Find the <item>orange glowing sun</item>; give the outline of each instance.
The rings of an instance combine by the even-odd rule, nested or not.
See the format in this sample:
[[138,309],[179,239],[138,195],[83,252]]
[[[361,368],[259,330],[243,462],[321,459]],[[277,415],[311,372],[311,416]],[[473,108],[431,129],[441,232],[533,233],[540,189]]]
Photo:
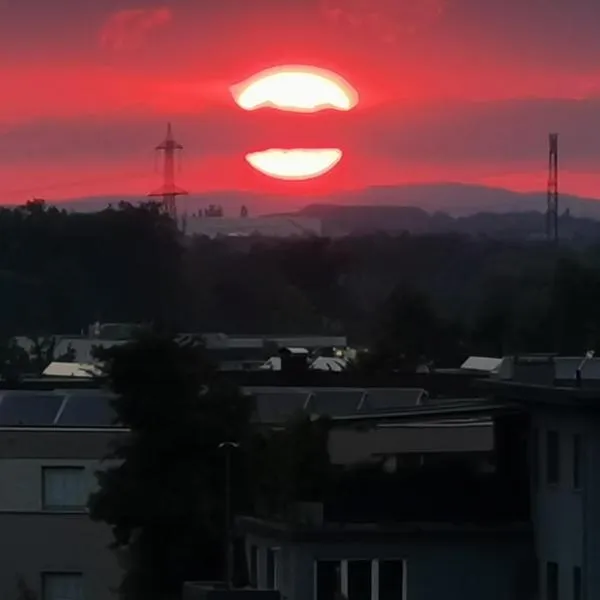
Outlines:
[[[358,102],[358,94],[351,85],[335,73],[314,67],[293,65],[274,68],[263,71],[244,81],[233,86],[231,92],[235,101],[240,108],[250,111],[266,107],[287,111],[307,113],[330,109],[340,111],[348,111],[355,107]],[[302,180],[315,178],[330,171],[342,158],[342,151],[336,148],[308,149],[278,149],[272,148],[261,152],[256,152],[246,155],[247,162],[259,172],[275,178],[289,180]]]

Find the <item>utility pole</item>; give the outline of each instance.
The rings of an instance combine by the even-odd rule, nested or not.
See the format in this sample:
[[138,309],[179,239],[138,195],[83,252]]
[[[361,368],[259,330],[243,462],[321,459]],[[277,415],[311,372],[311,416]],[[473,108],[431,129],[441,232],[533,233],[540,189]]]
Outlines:
[[187,191],[180,188],[175,185],[175,154],[183,149],[183,146],[174,140],[172,130],[171,123],[168,123],[167,130],[167,134],[165,140],[155,148],[156,152],[164,152],[163,173],[163,183],[160,188],[148,194],[149,197],[161,196],[163,199],[163,209],[177,222],[176,196],[181,195],[188,195]]
[[549,136],[549,165],[547,195],[546,226],[546,233],[548,241],[554,243],[558,243],[559,237],[558,214],[558,133],[551,133]]
[[231,464],[232,452],[239,447],[238,443],[230,441],[220,443],[218,448],[224,450],[225,454],[225,535],[224,554],[226,569],[226,586],[229,591],[233,586],[233,541],[232,518],[231,495]]

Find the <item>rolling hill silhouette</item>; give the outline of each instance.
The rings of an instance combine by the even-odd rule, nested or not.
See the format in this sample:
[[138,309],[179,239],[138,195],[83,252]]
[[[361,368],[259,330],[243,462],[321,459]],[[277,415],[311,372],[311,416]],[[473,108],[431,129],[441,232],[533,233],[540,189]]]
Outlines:
[[[452,217],[468,216],[483,212],[498,213],[546,212],[546,196],[545,192],[522,193],[500,188],[454,183],[435,183],[372,187],[359,190],[338,192],[316,196],[282,196],[240,191],[223,191],[192,194],[179,202],[180,209],[193,213],[211,204],[219,204],[223,207],[225,216],[238,216],[241,206],[248,206],[251,215],[302,213],[327,218],[333,206],[362,206],[362,211],[392,215],[382,207],[412,207],[431,214],[442,212]],[[49,202],[67,209],[86,212],[100,210],[111,204],[116,205],[120,200],[135,203],[149,199],[141,196],[106,196],[66,199]],[[568,210],[572,216],[600,220],[600,200],[565,194],[560,197],[560,212]]]

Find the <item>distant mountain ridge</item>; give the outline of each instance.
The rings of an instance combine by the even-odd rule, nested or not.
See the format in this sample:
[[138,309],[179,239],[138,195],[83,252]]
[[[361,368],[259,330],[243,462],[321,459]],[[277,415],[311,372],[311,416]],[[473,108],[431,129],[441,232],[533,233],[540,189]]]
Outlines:
[[[457,183],[434,183],[432,184],[412,184],[397,186],[380,186],[333,195],[327,204],[357,205],[400,206],[417,207],[430,213],[444,212],[453,217],[467,216],[482,212],[502,213],[517,212],[546,212],[546,192],[521,193],[502,188]],[[573,216],[600,219],[600,200],[568,194],[561,194],[559,200],[559,207],[561,212],[568,209]]]
[[[179,200],[179,206],[191,214],[211,204],[221,204],[227,216],[239,216],[241,206],[248,206],[251,215],[278,213],[302,213],[319,211],[314,206],[328,206],[332,205],[374,207],[415,207],[431,214],[443,212],[452,217],[463,217],[482,212],[497,213],[546,212],[546,192],[521,193],[505,189],[478,185],[442,182],[438,183],[371,187],[359,190],[335,192],[316,196],[263,194],[243,191],[218,191],[193,194]],[[136,203],[149,200],[144,196],[123,195],[76,198],[62,201],[49,201],[49,203],[71,210],[87,212],[101,210],[111,204],[115,205],[122,201]],[[567,194],[562,194],[559,200],[560,212],[568,210],[572,216],[600,220],[600,200]]]

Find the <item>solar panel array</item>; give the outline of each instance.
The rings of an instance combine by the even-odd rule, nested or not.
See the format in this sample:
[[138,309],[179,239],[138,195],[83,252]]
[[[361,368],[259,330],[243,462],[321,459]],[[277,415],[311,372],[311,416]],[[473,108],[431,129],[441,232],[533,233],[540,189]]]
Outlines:
[[0,427],[20,426],[27,427],[108,427],[114,425],[116,416],[110,404],[111,395],[97,391],[83,391],[53,392],[23,391],[7,391],[0,394]]
[[269,424],[281,424],[301,411],[311,414],[336,418],[355,415],[384,415],[420,405],[426,402],[428,396],[426,391],[422,389],[400,388],[318,388],[314,389],[300,388],[274,388],[246,388],[246,393],[253,395],[256,401],[256,421]]
[[63,401],[61,396],[49,394],[30,394],[24,395],[16,392],[3,395],[0,404],[0,424],[7,426],[15,426],[19,425],[28,426],[40,426],[53,424],[54,420]]
[[115,424],[116,415],[110,404],[110,396],[98,394],[69,395],[62,411],[58,416],[57,421],[57,426],[78,426],[83,427],[91,425],[107,427]]
[[345,416],[357,412],[364,395],[364,390],[328,390],[318,390],[313,393],[309,403],[309,409],[311,413],[333,417]]
[[258,421],[264,423],[278,423],[285,422],[294,415],[302,411],[306,410],[308,402],[310,398],[310,393],[306,391],[289,392],[281,391],[276,392],[264,392],[254,394],[256,405],[256,416]]
[[[255,397],[256,406],[255,420],[267,424],[281,424],[300,412],[335,418],[356,415],[385,415],[423,404],[427,398],[427,393],[421,389],[389,388],[385,389],[335,388],[246,388],[245,392]],[[109,427],[115,425],[116,415],[110,403],[112,397],[109,393],[97,390],[33,391],[20,390],[0,392],[0,427]]]
[[382,412],[382,413],[421,405],[427,401],[428,395],[425,390],[417,388],[375,388],[367,391],[365,395],[364,401],[358,412],[371,414]]

